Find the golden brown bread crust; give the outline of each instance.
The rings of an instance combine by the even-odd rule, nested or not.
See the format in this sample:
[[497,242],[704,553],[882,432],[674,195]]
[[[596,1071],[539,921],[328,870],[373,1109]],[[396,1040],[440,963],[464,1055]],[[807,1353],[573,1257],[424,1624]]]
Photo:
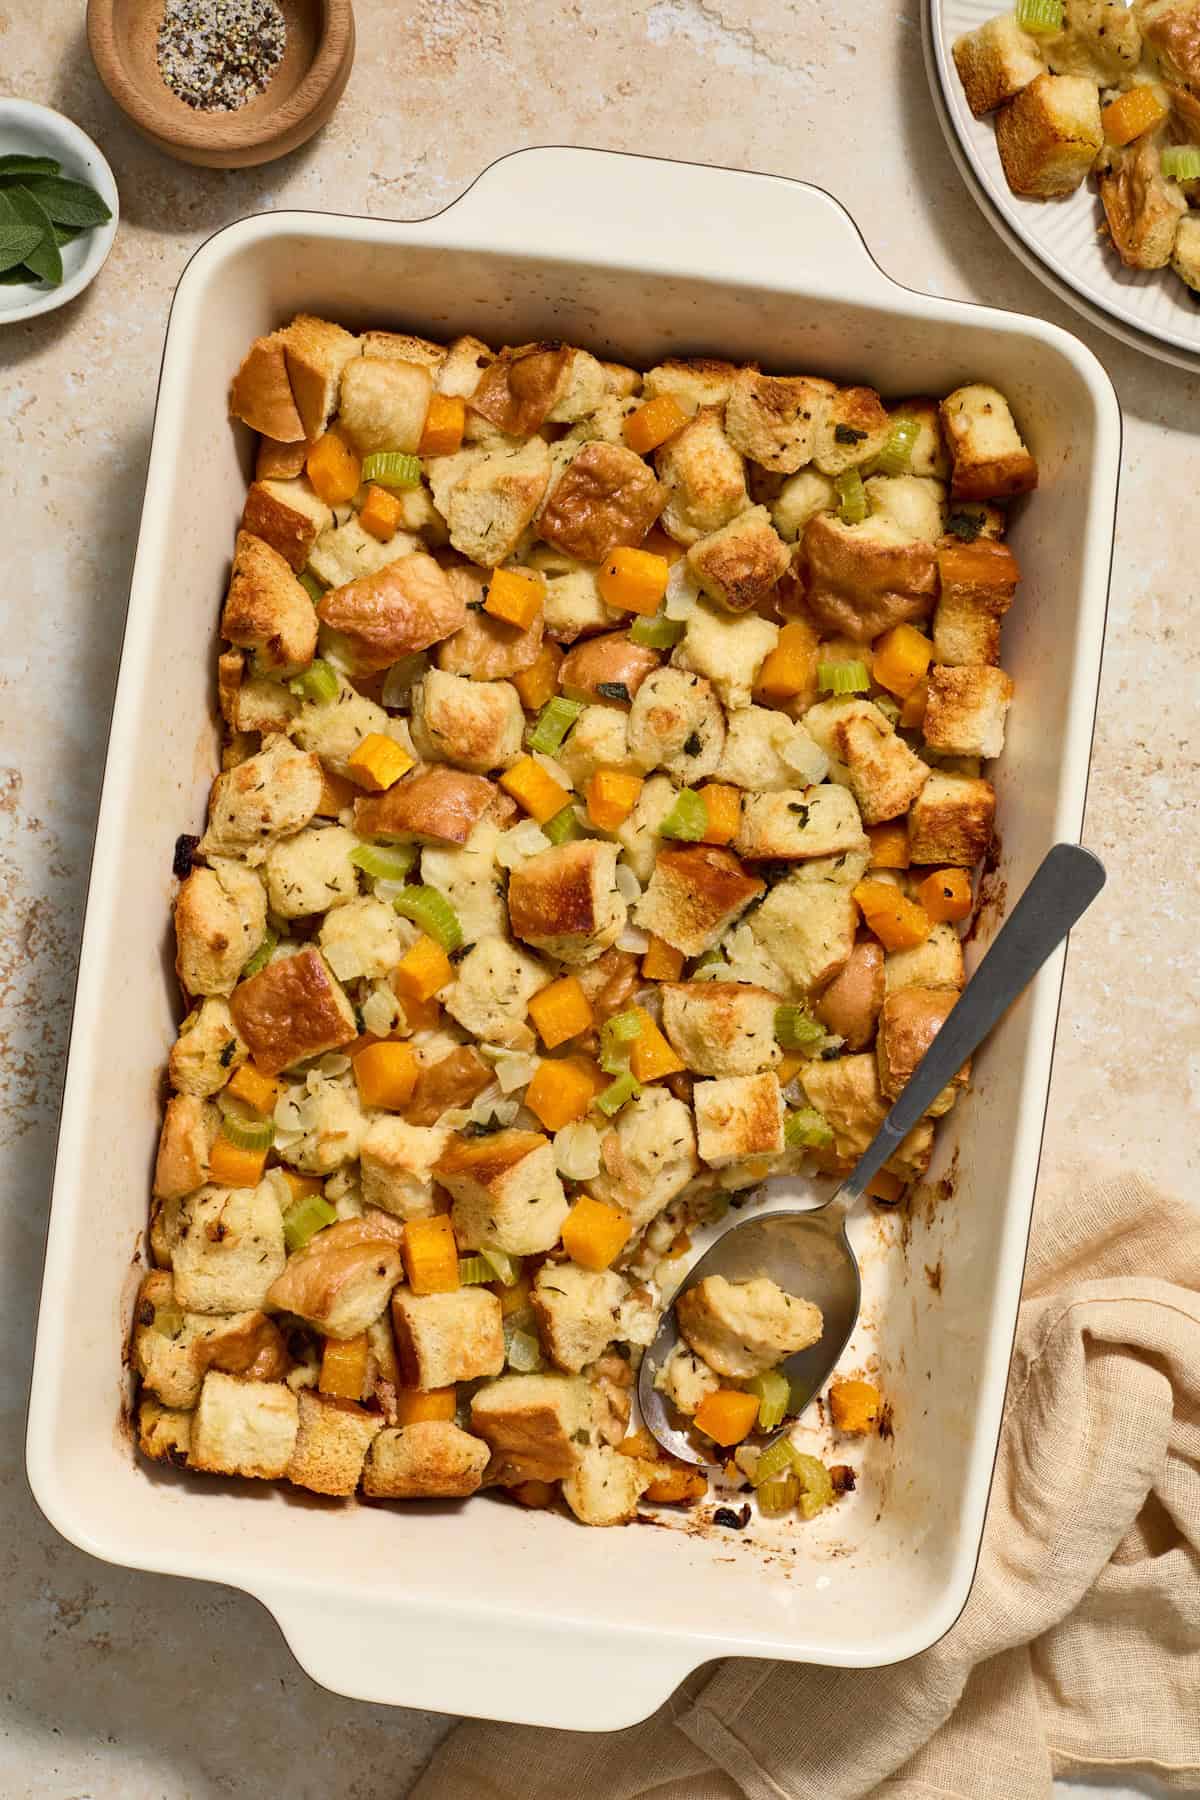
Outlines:
[[362,836],[457,845],[465,844],[479,820],[493,811],[499,790],[485,777],[442,765],[418,767],[382,794],[354,800],[355,828]]
[[1009,187],[1018,194],[1046,198],[1072,193],[1081,185],[1104,141],[1099,118],[1098,89],[1084,77],[1040,74],[997,114],[996,143]]
[[241,522],[241,529],[261,539],[282,555],[292,569],[298,572],[303,569],[319,533],[329,522],[331,514],[314,493],[307,495],[310,509],[304,510],[292,505],[258,478],[248,491]]
[[154,1198],[177,1198],[194,1191],[207,1181],[209,1155],[219,1127],[219,1114],[211,1104],[193,1095],[177,1094],[168,1099],[159,1140],[152,1191]]
[[371,1412],[349,1400],[303,1391],[299,1395],[298,1431],[286,1473],[287,1479],[313,1492],[335,1496],[349,1496],[357,1488],[367,1450],[384,1425],[382,1414]]
[[401,1428],[385,1429],[374,1440],[361,1478],[364,1495],[382,1499],[423,1498],[465,1498],[478,1490],[488,1458],[487,1445],[449,1421],[424,1421]]
[[234,1021],[259,1070],[273,1076],[297,1061],[349,1043],[358,1034],[352,1007],[318,950],[310,948],[267,965],[263,970],[238,985],[230,1000]]
[[286,443],[304,440],[305,431],[292,391],[286,363],[286,332],[277,332],[255,340],[234,377],[229,395],[229,409],[232,416],[240,419],[264,436]]
[[471,1286],[447,1292],[417,1294],[402,1286],[392,1295],[391,1316],[398,1361],[403,1384],[426,1391],[499,1374],[505,1365],[505,1351],[501,1307],[497,1296],[485,1287]]
[[[660,666],[661,658],[653,649],[633,643],[627,632],[613,632],[586,638],[567,653],[559,670],[559,689],[572,699],[628,706],[647,676]],[[610,689],[624,687],[625,695],[615,691],[601,692],[601,683]]]
[[777,377],[764,375],[752,368],[743,368],[734,377],[726,407],[725,430],[736,449],[766,469],[790,474],[811,460],[816,443],[817,428],[835,391],[833,382],[805,377]]
[[830,1033],[844,1037],[846,1051],[855,1052],[865,1049],[875,1034],[876,1024],[885,993],[884,950],[877,940],[866,939],[856,943],[846,964],[823,991],[813,1008],[816,1017]]
[[541,1133],[508,1129],[477,1139],[455,1138],[433,1169],[437,1178],[467,1176],[480,1187],[488,1188],[547,1141]]
[[324,432],[337,405],[340,377],[347,363],[360,354],[361,344],[353,334],[333,322],[301,313],[294,319],[284,334],[287,374],[306,437],[313,440]]
[[234,1315],[227,1320],[218,1320],[210,1335],[198,1338],[192,1346],[192,1355],[201,1370],[213,1369],[259,1381],[282,1380],[291,1362],[284,1338],[275,1322],[259,1309]]
[[537,430],[544,422],[561,394],[573,351],[562,343],[534,343],[506,350],[486,368],[468,403],[471,410],[481,415],[507,435],[525,437]]
[[1164,78],[1188,90],[1200,90],[1200,8],[1191,0],[1149,0],[1149,4],[1139,5],[1136,10],[1145,44],[1149,46]]
[[741,613],[766,603],[790,566],[790,553],[772,525],[766,507],[756,507],[743,513],[711,535],[690,546],[687,555],[688,562],[707,595],[730,612]]
[[904,539],[899,534],[846,526],[834,516],[821,514],[811,520],[805,529],[796,566],[802,577],[807,608],[815,622],[829,633],[844,634],[859,642],[872,640],[894,625],[924,618],[931,610],[936,592],[937,575],[934,546]]
[[221,636],[237,646],[253,650],[268,669],[281,671],[308,666],[316,652],[317,622],[311,600],[284,556],[260,537],[243,528],[237,534],[230,584],[220,624]]
[[[444,672],[462,675],[478,681],[505,679],[532,666],[540,653],[544,632],[544,614],[540,611],[531,625],[523,629],[485,612],[467,611],[464,622],[453,634],[438,645],[435,655],[436,666]],[[478,599],[483,585],[481,572],[471,571],[476,577],[466,598],[467,605]],[[447,573],[452,586],[461,594],[466,591],[459,584],[466,571],[451,569]]]
[[596,441],[585,444],[574,456],[549,493],[539,524],[539,535],[554,546],[586,562],[599,563],[617,545],[639,545],[661,511],[665,496],[651,468],[626,446]]
[[1158,147],[1148,137],[1112,154],[1109,169],[1100,175],[1099,189],[1112,243],[1126,266],[1139,269],[1165,268],[1170,261],[1180,218],[1187,210],[1187,203],[1179,189],[1162,177]]
[[293,442],[283,442],[263,435],[260,439],[256,455],[255,480],[260,481],[270,479],[290,479],[299,476],[303,472],[310,445],[304,438]]
[[998,663],[1000,651],[1000,622],[1012,603],[1020,577],[1018,561],[1006,544],[981,538],[972,544],[945,541],[938,546],[939,598],[934,617],[935,660],[944,663],[958,662]]
[[689,956],[702,954],[726,926],[744,910],[747,905],[765,891],[765,883],[748,873],[734,854],[718,847],[697,846],[686,849],[658,853],[652,884],[635,910],[637,921]]
[[344,636],[349,645],[357,673],[368,674],[386,669],[403,657],[425,649],[459,629],[467,617],[466,605],[436,561],[424,552],[414,552],[324,595],[317,610],[321,622]]
[[995,791],[987,779],[933,773],[908,815],[909,852],[912,864],[972,867],[987,851],[991,843],[995,812]]
[[[877,1052],[881,1090],[889,1099],[896,1100],[956,1003],[959,995],[953,991],[909,987],[886,996],[880,1013],[877,1042]],[[953,1080],[959,1085],[965,1083],[970,1066],[968,1062]]]
[[703,405],[691,420],[656,452],[656,468],[664,489],[663,528],[677,541],[690,545],[716,531],[749,505],[744,461],[725,433],[721,408]]
[[303,1248],[292,1253],[267,1292],[270,1306],[299,1315],[333,1338],[344,1340],[359,1334],[383,1310],[390,1292],[402,1278],[401,1252],[393,1237],[363,1235],[362,1220],[346,1220],[331,1225],[318,1232]]
[[472,1102],[493,1080],[492,1072],[472,1048],[463,1046],[449,1052],[436,1062],[422,1066],[411,1102],[405,1110],[405,1119],[413,1126],[433,1126],[448,1108],[460,1106],[469,1108]]
[[612,862],[612,846],[596,840],[586,839],[541,851],[510,874],[508,894],[509,923],[513,936],[538,946],[557,940],[593,937],[609,923],[610,896],[599,865]]

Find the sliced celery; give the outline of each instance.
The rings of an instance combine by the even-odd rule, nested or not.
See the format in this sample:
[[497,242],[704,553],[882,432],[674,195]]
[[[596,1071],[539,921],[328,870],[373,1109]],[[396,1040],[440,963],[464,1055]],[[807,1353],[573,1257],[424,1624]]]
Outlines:
[[763,1451],[754,1469],[753,1480],[756,1487],[792,1469],[792,1448],[785,1436],[776,1440]]
[[793,1472],[766,1481],[757,1487],[756,1496],[760,1510],[766,1516],[778,1516],[791,1510],[802,1496],[801,1482]]
[[1016,12],[1017,23],[1022,29],[1035,34],[1049,34],[1063,30],[1064,12],[1063,0],[1018,0]]
[[224,1113],[222,1130],[225,1136],[238,1148],[255,1151],[268,1149],[274,1141],[275,1125],[272,1118],[258,1118],[230,1110]]
[[870,675],[864,662],[855,660],[840,662],[818,662],[817,679],[819,689],[838,695],[868,692],[870,685]]
[[266,965],[278,942],[278,935],[268,926],[261,944],[244,965],[241,974],[241,979],[246,979],[260,972]]
[[299,578],[301,584],[305,589],[314,605],[318,604],[327,590],[317,576],[306,569],[300,573]]
[[482,1255],[475,1254],[459,1258],[458,1268],[460,1285],[464,1286],[485,1284],[493,1281],[496,1277],[489,1264]]
[[801,1515],[808,1520],[833,1502],[834,1494],[832,1479],[826,1466],[815,1457],[793,1450],[792,1459],[802,1490],[799,1500]]
[[618,1075],[628,1067],[630,1048],[641,1032],[642,1022],[636,1010],[629,1009],[606,1020],[601,1030],[600,1067],[607,1073]]
[[350,861],[372,879],[377,880],[402,882],[416,861],[417,851],[415,846],[386,846],[363,844],[350,851]]
[[398,452],[381,452],[368,455],[363,459],[361,475],[364,483],[374,482],[386,487],[403,489],[418,486],[421,480],[422,471],[420,459],[415,455]]
[[426,886],[414,886],[405,890],[393,903],[396,912],[417,924],[448,953],[458,950],[465,940],[457,913],[443,895],[434,888]]
[[554,845],[561,845],[580,834],[574,805],[569,804],[541,825],[541,829]]
[[919,432],[918,420],[906,415],[900,415],[892,423],[889,434],[876,459],[876,468],[883,474],[894,477],[907,473],[911,466],[912,454]]
[[507,1360],[509,1367],[518,1372],[525,1373],[536,1371],[541,1365],[542,1359],[539,1345],[537,1339],[525,1331],[518,1329],[506,1334]]
[[787,1378],[780,1370],[771,1370],[755,1377],[747,1385],[749,1391],[757,1395],[759,1401],[758,1428],[765,1432],[775,1431],[782,1422],[786,1414],[789,1395],[789,1383]]
[[283,1224],[285,1247],[289,1253],[299,1250],[318,1232],[335,1221],[337,1215],[334,1208],[322,1195],[308,1194],[299,1198],[288,1207],[283,1216]]
[[496,1249],[484,1248],[478,1253],[489,1265],[493,1273],[493,1278],[498,1280],[506,1287],[514,1287],[520,1278],[522,1263],[521,1258]]
[[1200,148],[1188,145],[1167,147],[1162,151],[1160,160],[1162,173],[1169,179],[1180,180],[1189,180],[1200,179]]
[[684,634],[685,626],[682,621],[670,619],[664,613],[651,616],[636,617],[629,631],[631,641],[652,649],[668,649],[678,643]]
[[288,683],[290,691],[301,699],[320,704],[326,704],[337,698],[340,684],[337,673],[330,664],[317,657],[310,666]]
[[560,749],[565,738],[584,709],[583,704],[557,695],[546,703],[542,709],[528,739],[529,750],[553,756]]
[[707,805],[702,795],[694,790],[684,789],[678,796],[674,804],[657,828],[659,835],[679,840],[699,841],[708,829]]
[[612,1117],[630,1100],[640,1095],[641,1090],[638,1083],[629,1071],[625,1071],[596,1097],[595,1104],[605,1116]]
[[836,477],[835,482],[840,517],[843,523],[852,525],[864,522],[869,512],[868,501],[861,473],[857,468],[853,468]]
[[797,1005],[781,1005],[775,1009],[774,1028],[776,1041],[786,1049],[801,1050],[810,1049],[821,1043],[825,1036],[824,1028],[811,1018],[805,1007]]
[[786,1118],[784,1128],[785,1144],[790,1148],[822,1148],[830,1146],[833,1141],[833,1132],[827,1121],[815,1108],[805,1107],[792,1112]]

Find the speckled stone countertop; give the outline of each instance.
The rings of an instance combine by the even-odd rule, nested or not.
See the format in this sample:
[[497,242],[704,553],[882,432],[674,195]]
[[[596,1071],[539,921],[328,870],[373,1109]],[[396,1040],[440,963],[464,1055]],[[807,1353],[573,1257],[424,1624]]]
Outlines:
[[622,8],[493,0],[358,0],[359,52],[349,91],[328,129],[307,147],[268,170],[221,174],[175,165],[141,142],[110,105],[89,65],[80,0],[0,0],[0,91],[56,105],[93,133],[115,168],[125,215],[110,264],[88,295],[53,316],[0,330],[0,504],[6,563],[0,709],[0,1333],[0,1792],[6,1800],[193,1800],[208,1795],[402,1797],[446,1721],[344,1702],[316,1688],[296,1669],[268,1615],[240,1594],[107,1568],[68,1548],[39,1517],[24,1485],[22,1437],[50,1166],[89,851],[169,299],[190,252],[212,231],[243,214],[286,204],[412,218],[443,207],[493,158],[523,144],[566,142],[696,159],[815,179],[847,204],[881,265],[909,286],[1051,316],[1087,339],[1113,375],[1125,413],[1126,447],[1114,576],[1085,840],[1109,865],[1109,889],[1072,941],[1043,1165],[1046,1182],[1090,1164],[1129,1164],[1179,1188],[1195,1177],[1199,1070],[1195,939],[1200,840],[1193,733],[1199,687],[1193,609],[1200,609],[1194,498],[1200,486],[1200,383],[1083,327],[1011,258],[976,211],[947,154],[926,88],[916,0],[629,0]]

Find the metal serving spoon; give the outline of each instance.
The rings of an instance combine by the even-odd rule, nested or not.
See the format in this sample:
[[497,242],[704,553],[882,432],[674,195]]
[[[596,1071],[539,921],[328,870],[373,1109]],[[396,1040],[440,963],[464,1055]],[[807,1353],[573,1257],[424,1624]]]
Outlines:
[[[732,1224],[693,1266],[674,1299],[698,1282],[717,1273],[734,1282],[769,1275],[785,1292],[810,1300],[821,1309],[825,1329],[819,1342],[779,1365],[794,1384],[814,1396],[833,1371],[857,1322],[861,1298],[860,1271],[846,1232],[847,1216],[867,1185],[1093,901],[1105,883],[1105,871],[1098,859],[1077,845],[1058,844],[1049,852],[858,1163],[829,1200],[813,1210],[777,1211]],[[644,1421],[656,1440],[674,1457],[697,1465],[708,1460],[672,1422],[665,1397],[653,1387],[656,1373],[678,1340],[673,1302],[640,1366],[638,1395]]]

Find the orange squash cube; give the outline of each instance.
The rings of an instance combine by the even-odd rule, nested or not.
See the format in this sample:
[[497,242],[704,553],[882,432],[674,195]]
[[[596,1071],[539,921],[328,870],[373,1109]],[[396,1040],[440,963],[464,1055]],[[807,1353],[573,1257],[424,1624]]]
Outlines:
[[305,1175],[286,1167],[280,1167],[277,1172],[282,1176],[289,1190],[289,1201],[292,1202],[310,1195],[319,1195],[323,1193],[324,1178]]
[[525,1092],[525,1104],[538,1118],[547,1131],[555,1132],[584,1118],[596,1091],[596,1084],[582,1059],[563,1058],[541,1061]]
[[928,678],[921,680],[911,689],[902,702],[899,720],[899,725],[905,730],[920,730],[923,726],[928,699]]
[[543,609],[545,597],[544,583],[540,577],[511,569],[497,568],[492,570],[483,609],[489,614],[523,630],[530,627]]
[[1124,146],[1161,125],[1169,115],[1169,110],[1155,89],[1146,83],[1131,88],[1101,110],[1101,122],[1106,140],[1115,146]]
[[802,620],[792,620],[782,626],[775,647],[769,652],[760,669],[754,691],[756,698],[769,703],[780,703],[792,698],[813,686],[816,676],[818,637],[812,627]]
[[904,1183],[897,1175],[885,1169],[878,1172],[867,1185],[865,1190],[869,1197],[887,1204],[895,1204],[900,1198],[904,1189]]
[[264,1117],[272,1113],[279,1096],[279,1082],[261,1074],[251,1064],[247,1063],[240,1066],[228,1083],[225,1090],[230,1095],[241,1100]]
[[649,949],[644,954],[642,964],[642,976],[648,980],[673,982],[678,981],[682,972],[684,957],[682,952],[660,938],[652,936]]
[[632,1221],[624,1209],[582,1194],[574,1203],[562,1228],[562,1243],[569,1256],[582,1267],[597,1272],[607,1269],[628,1240],[632,1231]]
[[394,1111],[402,1109],[412,1098],[419,1072],[419,1065],[415,1052],[407,1043],[388,1040],[369,1045],[353,1057],[352,1065],[360,1098],[364,1106]]
[[637,802],[644,785],[644,777],[615,770],[598,770],[588,781],[585,791],[588,814],[592,824],[603,830],[614,831],[628,818]]
[[932,641],[910,624],[902,623],[893,627],[878,638],[873,647],[871,670],[875,682],[901,699],[905,698],[926,675],[933,655]]
[[847,1435],[865,1435],[878,1421],[881,1408],[881,1394],[874,1384],[861,1380],[834,1381],[829,1390],[830,1411],[835,1429]]
[[639,1083],[647,1083],[681,1071],[687,1066],[681,1061],[664,1035],[648,1013],[642,1007],[634,1007],[641,1026],[639,1036],[632,1042],[630,1050],[630,1071]]
[[597,587],[604,602],[612,608],[647,615],[656,613],[666,591],[669,574],[669,565],[666,558],[641,549],[619,546],[606,557],[597,574]]
[[870,845],[870,868],[902,870],[909,867],[910,859],[907,827],[902,819],[868,827],[867,834]]
[[355,452],[336,431],[327,431],[314,443],[305,460],[305,469],[310,483],[320,499],[330,506],[346,503],[353,499],[361,483],[361,461]]
[[536,659],[529,667],[512,675],[510,679],[517,691],[523,707],[527,712],[536,712],[558,693],[558,672],[563,660],[563,653],[557,644],[545,640]]
[[751,1393],[723,1388],[706,1395],[694,1415],[694,1421],[698,1429],[721,1446],[728,1446],[742,1441],[754,1429],[758,1412],[758,1397]]
[[518,1483],[507,1489],[507,1493],[521,1505],[532,1510],[545,1509],[554,1504],[558,1494],[557,1484],[536,1479],[530,1479]]
[[347,760],[347,770],[359,787],[373,793],[382,792],[394,785],[402,776],[415,766],[415,760],[396,740],[382,733],[373,732],[365,736]]
[[431,395],[417,452],[421,457],[454,454],[461,446],[465,425],[465,402],[463,397],[436,393]]
[[626,444],[640,455],[645,455],[662,445],[687,423],[687,416],[672,395],[664,394],[651,399],[640,406],[625,419],[623,430]]
[[593,1009],[578,979],[573,976],[564,976],[533,995],[528,1004],[528,1012],[546,1048],[552,1049],[591,1028],[594,1022]]
[[774,1072],[781,1087],[785,1087],[796,1078],[808,1059],[795,1052],[788,1052],[783,1055],[779,1063],[775,1065]]
[[262,1177],[266,1162],[267,1150],[244,1149],[234,1144],[223,1133],[216,1138],[209,1157],[208,1179],[215,1184],[235,1188],[247,1188],[256,1186]]
[[915,948],[927,940],[932,929],[932,921],[923,907],[905,896],[893,884],[865,879],[856,884],[853,895],[861,910],[866,924],[888,951]]
[[454,970],[444,949],[424,933],[407,951],[392,975],[393,990],[406,1006],[411,999],[419,1004],[430,1000],[454,979]]
[[661,1447],[647,1429],[643,1426],[627,1436],[615,1447],[618,1453],[635,1459],[653,1462],[664,1461],[664,1454]]
[[457,1391],[455,1387],[426,1390],[400,1388],[396,1393],[395,1406],[398,1426],[427,1422],[453,1422],[457,1409]]
[[[414,1033],[435,1028],[441,1019],[441,1005],[436,999],[422,1000],[411,994],[402,996],[397,994],[403,1008],[405,1024],[409,1033]],[[395,978],[393,974],[392,987],[395,992]]]
[[543,824],[563,809],[571,801],[571,792],[554,779],[532,756],[526,755],[499,777],[499,785],[509,793],[538,824]]
[[322,1394],[355,1402],[362,1401],[367,1374],[368,1354],[368,1340],[365,1332],[353,1338],[345,1340],[325,1339],[317,1388]]
[[969,917],[972,909],[972,889],[969,871],[959,866],[932,871],[917,887],[917,897],[933,922],[959,922]]
[[450,1218],[443,1213],[430,1218],[411,1219],[405,1224],[402,1245],[402,1256],[409,1285],[415,1295],[454,1291],[459,1287],[458,1253]]
[[358,514],[359,525],[382,543],[390,540],[399,528],[403,517],[403,504],[397,495],[373,482],[368,488],[366,498]]
[[658,1504],[684,1504],[703,1498],[707,1492],[708,1482],[702,1471],[679,1464],[670,1464],[663,1474],[657,1476],[642,1496],[650,1502]]
[[706,806],[707,822],[701,842],[712,845],[725,845],[731,843],[740,827],[741,809],[741,792],[737,787],[710,782],[699,790]]

